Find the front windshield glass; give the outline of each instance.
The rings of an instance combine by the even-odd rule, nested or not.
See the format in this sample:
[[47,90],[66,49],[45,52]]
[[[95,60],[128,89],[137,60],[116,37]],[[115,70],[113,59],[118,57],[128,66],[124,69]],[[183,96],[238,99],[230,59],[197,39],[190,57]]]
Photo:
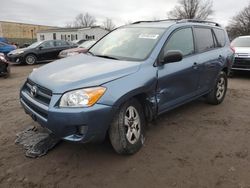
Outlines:
[[246,37],[242,38],[236,38],[236,39],[232,41],[232,46],[235,47],[250,47],[250,37],[248,38],[249,37]]
[[87,49],[91,47],[96,41],[87,41],[78,46],[80,48],[86,48]]
[[119,59],[128,60],[145,60],[152,51],[154,47],[161,37],[165,30],[160,28],[121,28],[112,32],[102,39],[91,48],[89,52],[97,56],[107,56]]
[[43,41],[39,41],[41,42],[36,42],[27,47],[28,48],[35,48],[39,46]]

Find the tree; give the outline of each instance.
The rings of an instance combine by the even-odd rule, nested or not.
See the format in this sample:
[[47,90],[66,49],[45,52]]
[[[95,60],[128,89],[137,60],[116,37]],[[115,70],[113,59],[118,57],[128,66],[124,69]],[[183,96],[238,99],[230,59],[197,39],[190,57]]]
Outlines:
[[211,0],[180,0],[178,1],[178,5],[176,5],[172,11],[168,12],[168,18],[171,19],[197,19],[204,20],[208,19],[209,16],[213,14],[213,12],[212,8],[213,4]]
[[106,18],[103,22],[103,27],[109,31],[110,31],[116,28],[115,24],[113,23],[112,19],[108,18]]
[[227,28],[228,33],[231,39],[232,39],[239,36],[244,35],[250,35],[250,3],[248,6],[244,8],[244,9],[231,19]]
[[95,17],[91,15],[88,13],[84,14],[83,16],[82,12],[80,15],[79,13],[76,17],[74,23],[73,21],[73,26],[76,27],[90,27],[95,25],[96,21]]

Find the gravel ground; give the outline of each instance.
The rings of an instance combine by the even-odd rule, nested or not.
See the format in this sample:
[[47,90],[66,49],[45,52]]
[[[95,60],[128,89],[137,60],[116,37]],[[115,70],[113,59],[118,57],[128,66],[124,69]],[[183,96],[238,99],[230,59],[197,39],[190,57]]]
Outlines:
[[91,187],[131,187],[145,187],[210,188],[216,187],[231,188],[241,188],[250,187],[250,74],[238,75],[229,80],[229,89],[225,100],[221,105],[215,106],[208,105],[201,100],[190,103],[159,117],[157,121],[148,126],[145,147],[133,156],[118,156],[107,141],[100,144],[89,144],[85,145],[63,142],[43,157],[35,159],[25,158],[23,149],[14,143],[17,133],[29,126],[36,125],[24,112],[20,106],[18,99],[19,89],[32,69],[41,65],[34,66],[12,66],[12,76],[7,79],[0,78],[0,181],[0,187]]

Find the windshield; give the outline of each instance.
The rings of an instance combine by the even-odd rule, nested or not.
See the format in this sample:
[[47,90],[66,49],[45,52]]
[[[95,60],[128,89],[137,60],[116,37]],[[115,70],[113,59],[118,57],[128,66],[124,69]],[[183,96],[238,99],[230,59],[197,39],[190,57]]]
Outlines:
[[79,48],[83,48],[87,49],[91,47],[92,45],[96,43],[96,41],[87,41],[78,46]]
[[250,47],[250,37],[248,38],[249,37],[246,37],[242,38],[237,38],[234,40],[233,40],[231,45],[234,47]]
[[161,37],[165,30],[158,28],[121,28],[112,32],[102,39],[91,48],[89,52],[97,56],[107,56],[112,57],[117,59],[130,60],[143,60],[147,58],[152,51],[154,47]]
[[41,44],[42,43],[44,42],[42,41],[38,42],[36,42],[27,47],[28,48],[35,48]]

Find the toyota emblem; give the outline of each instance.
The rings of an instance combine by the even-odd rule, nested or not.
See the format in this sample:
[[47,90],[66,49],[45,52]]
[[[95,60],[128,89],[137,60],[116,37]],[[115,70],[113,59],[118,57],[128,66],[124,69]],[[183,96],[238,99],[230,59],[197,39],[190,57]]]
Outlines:
[[38,92],[38,90],[37,86],[33,86],[32,85],[31,90],[30,92],[33,97],[36,97]]

